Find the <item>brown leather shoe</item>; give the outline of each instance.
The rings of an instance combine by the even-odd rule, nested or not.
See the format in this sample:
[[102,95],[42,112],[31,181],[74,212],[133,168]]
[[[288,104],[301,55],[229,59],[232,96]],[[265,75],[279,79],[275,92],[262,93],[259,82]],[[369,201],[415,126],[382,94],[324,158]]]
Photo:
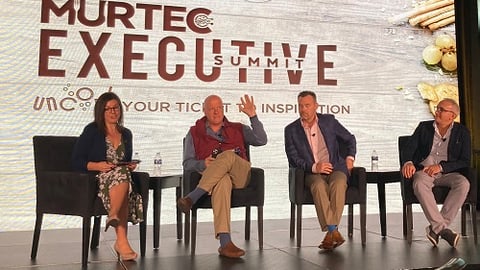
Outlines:
[[342,236],[338,230],[334,230],[332,233],[333,243],[333,247],[335,248],[339,246],[345,242],[345,240]]
[[181,211],[186,214],[191,210],[193,203],[192,199],[189,197],[182,197],[177,200],[177,207],[180,208]]
[[244,250],[237,247],[230,241],[224,248],[220,247],[218,250],[220,256],[222,256],[230,258],[239,258],[244,255],[245,255],[245,251]]
[[321,249],[329,250],[333,250],[335,248],[333,238],[333,234],[331,232],[327,232],[322,242],[318,247]]

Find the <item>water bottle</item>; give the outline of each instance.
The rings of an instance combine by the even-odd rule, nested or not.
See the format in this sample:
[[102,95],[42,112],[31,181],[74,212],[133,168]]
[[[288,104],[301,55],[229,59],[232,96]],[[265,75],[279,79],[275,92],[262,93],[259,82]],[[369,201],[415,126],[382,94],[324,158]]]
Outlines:
[[[136,160],[140,161],[140,157],[138,152],[135,152],[133,156],[132,160]],[[140,171],[140,163],[137,163],[137,165],[135,171]]]
[[376,151],[377,150],[373,150],[371,156],[371,171],[373,172],[377,172],[378,170],[378,155]]
[[162,163],[162,158],[160,152],[157,152],[154,158],[154,162],[153,173],[154,176],[160,176],[161,174],[161,168],[163,161]]

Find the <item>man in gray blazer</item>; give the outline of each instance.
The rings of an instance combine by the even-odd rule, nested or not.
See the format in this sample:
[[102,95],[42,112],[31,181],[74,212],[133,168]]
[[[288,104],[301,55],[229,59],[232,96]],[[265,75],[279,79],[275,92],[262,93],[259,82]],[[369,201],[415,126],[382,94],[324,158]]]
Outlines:
[[[285,140],[285,149],[290,167],[297,167],[305,170],[305,182],[312,194],[321,230],[327,232],[319,248],[329,250],[336,248],[345,241],[338,229],[344,207],[348,178],[353,167],[356,151],[356,139],[333,115],[317,113],[318,105],[315,92],[303,91],[297,95],[300,118],[289,124],[284,130]],[[346,144],[347,158],[341,157],[339,151],[339,144]]]
[[[465,200],[470,186],[469,182],[463,174],[470,165],[471,153],[471,140],[469,131],[464,125],[454,122],[460,111],[459,107],[455,100],[449,99],[444,99],[437,105],[434,120],[420,122],[402,152],[406,161],[402,166],[402,173],[405,178],[412,179],[414,192],[420,203],[426,217],[430,224],[426,229],[426,236],[434,246],[438,246],[439,236],[446,240],[452,247],[456,247],[460,235],[448,228],[454,219]],[[433,186],[448,186],[450,190],[440,212],[437,206],[432,190]]]

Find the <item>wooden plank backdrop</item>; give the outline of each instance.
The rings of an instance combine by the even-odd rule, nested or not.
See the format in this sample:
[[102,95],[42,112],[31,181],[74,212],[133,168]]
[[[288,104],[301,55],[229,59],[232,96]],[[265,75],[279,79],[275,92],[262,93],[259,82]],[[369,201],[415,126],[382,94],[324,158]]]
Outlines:
[[[378,151],[380,170],[398,169],[397,137],[412,132],[419,121],[433,118],[417,89],[418,82],[457,84],[457,78],[426,69],[422,62],[422,50],[434,41],[437,35],[445,33],[455,36],[453,24],[433,32],[409,25],[405,19],[393,25],[387,19],[412,9],[412,1],[396,0],[338,1],[334,0],[206,1],[120,1],[134,7],[136,3],[183,7],[187,12],[173,12],[175,16],[185,17],[188,12],[197,8],[210,9],[211,33],[199,35],[188,28],[185,32],[163,31],[163,11],[154,12],[153,30],[144,30],[145,12],[137,8],[131,20],[136,29],[125,28],[117,19],[115,27],[82,25],[76,20],[74,24],[68,24],[67,16],[58,17],[51,12],[49,23],[41,22],[42,3],[54,3],[60,7],[68,1],[3,0],[0,6],[0,55],[0,105],[1,132],[0,152],[4,162],[0,163],[0,230],[30,229],[34,222],[35,193],[31,137],[38,134],[78,135],[86,124],[93,119],[94,98],[111,89],[123,99],[125,111],[125,125],[134,131],[134,144],[143,161],[140,168],[149,171],[156,151],[162,152],[165,173],[181,172],[182,139],[194,120],[202,116],[201,103],[208,94],[220,94],[228,105],[228,119],[248,123],[246,116],[238,111],[235,105],[245,93],[254,96],[259,117],[263,122],[269,138],[267,146],[252,149],[253,165],[265,168],[267,189],[265,218],[284,218],[288,216],[287,163],[284,151],[283,128],[298,117],[296,95],[303,90],[311,90],[317,93],[322,113],[333,113],[357,137],[358,151],[355,165],[369,167],[372,149]],[[100,54],[110,78],[101,78],[95,66],[85,78],[77,76],[90,54],[79,32],[88,33],[94,44],[106,33],[111,34]],[[127,35],[146,36],[149,40],[133,43],[132,52],[142,54],[142,58],[132,61],[132,71],[146,73],[148,79],[136,80],[123,78],[124,60],[124,41]],[[49,56],[49,69],[66,69],[64,77],[39,76],[39,59],[41,45],[62,50],[61,56]],[[204,72],[209,75],[213,66],[221,67],[221,76],[212,82],[201,81],[196,75],[196,40],[204,40]],[[336,80],[336,85],[319,85],[317,46],[334,45],[337,50],[325,52],[325,61],[333,63],[333,67],[325,70],[326,79]],[[185,65],[184,76],[174,81],[167,81],[158,74],[159,60],[162,56],[167,58],[167,71],[173,73],[177,64]],[[271,59],[278,58],[279,67],[272,68],[272,83],[264,83],[264,71],[267,61],[264,51],[265,43],[272,43]],[[176,52],[174,45],[159,53],[159,45],[167,36],[184,42],[184,51]],[[220,39],[223,65],[215,65],[211,43]],[[98,0],[85,0],[88,18],[95,18],[98,11]],[[239,55],[239,50],[231,41],[249,41],[255,43],[244,55]],[[41,42],[41,33],[54,30],[66,31],[66,35]],[[297,85],[289,82],[287,70],[303,72]],[[161,211],[168,217],[163,222],[174,223],[174,204]],[[308,47],[299,67],[294,67],[301,45]],[[239,82],[239,68],[246,68],[247,82]],[[292,57],[285,57],[281,44],[289,44]],[[76,226],[67,222],[59,224],[52,221],[51,227]],[[241,66],[231,65],[230,58],[243,60]],[[245,64],[248,59],[259,59],[258,66]],[[48,108],[48,99],[56,101],[57,107]],[[185,26],[185,18],[173,25]],[[399,190],[393,190],[394,197],[398,200]],[[15,218],[22,226],[9,221]],[[287,58],[290,62],[289,67],[284,66]]]

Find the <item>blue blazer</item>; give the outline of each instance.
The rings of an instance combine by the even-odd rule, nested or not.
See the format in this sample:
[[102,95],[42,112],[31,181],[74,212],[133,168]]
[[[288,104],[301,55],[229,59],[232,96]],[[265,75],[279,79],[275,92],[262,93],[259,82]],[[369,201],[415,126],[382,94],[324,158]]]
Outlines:
[[[106,161],[106,147],[105,134],[101,130],[100,131],[94,121],[86,126],[75,144],[72,156],[72,166],[75,171],[80,171],[87,172],[87,163],[91,161],[93,162]],[[132,134],[130,130],[126,128],[123,128],[122,133],[122,142],[125,146],[125,157],[122,161],[131,161],[133,148],[132,145]]]
[[[470,167],[471,153],[471,143],[470,132],[464,125],[454,122],[451,132],[447,149],[448,153],[448,160],[441,161],[440,164],[443,169],[443,173],[456,172],[463,172],[462,169]],[[433,125],[434,120],[420,122],[402,151],[405,161],[412,161],[417,169],[418,170],[423,169],[423,167],[420,163],[428,157],[432,148],[435,130]]]
[[[355,136],[348,131],[333,115],[327,114],[321,114],[317,113],[319,127],[325,141],[329,154],[329,159],[335,170],[344,172],[348,176],[350,175],[346,166],[345,157],[350,156],[355,157],[356,153],[356,141]],[[290,167],[297,167],[302,169],[308,173],[312,173],[312,167],[315,161],[303,127],[300,118],[286,126],[284,131],[285,141],[285,149],[289,164]],[[342,157],[339,151],[339,143],[346,145],[346,155]]]

